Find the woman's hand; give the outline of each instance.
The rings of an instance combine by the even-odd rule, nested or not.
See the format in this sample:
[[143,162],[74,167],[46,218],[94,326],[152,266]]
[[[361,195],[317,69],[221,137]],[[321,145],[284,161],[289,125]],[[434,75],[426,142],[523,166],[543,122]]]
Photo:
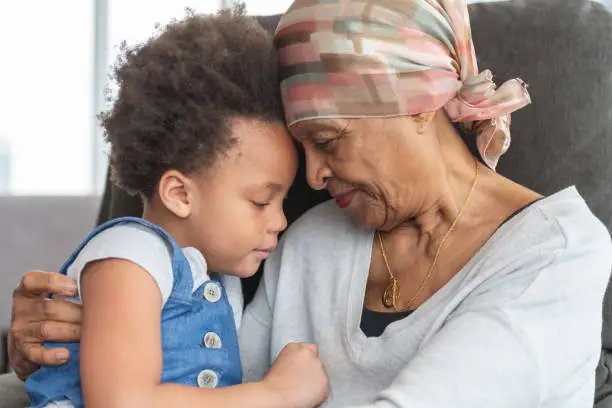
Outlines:
[[323,366],[318,357],[317,347],[313,344],[307,343],[290,343],[283,348],[263,381],[269,385],[274,392],[281,396],[283,401],[282,406],[298,408],[311,408],[319,405],[326,400],[328,393],[328,379]]
[[11,329],[8,337],[9,351],[9,362],[19,377],[24,380],[42,365],[59,365],[67,362],[70,357],[68,350],[64,348],[56,348],[48,349],[43,346],[44,341],[78,341],[80,336],[81,306],[65,301],[48,299],[47,294],[71,297],[77,295],[77,287],[75,281],[67,276],[56,273],[33,271],[25,274],[13,294]]

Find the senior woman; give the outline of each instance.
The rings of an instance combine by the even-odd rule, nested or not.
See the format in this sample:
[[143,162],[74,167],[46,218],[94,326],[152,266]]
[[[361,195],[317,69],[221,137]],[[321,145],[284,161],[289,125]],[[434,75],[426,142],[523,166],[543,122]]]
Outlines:
[[[306,151],[308,183],[315,189],[327,189],[335,199],[310,210],[286,232],[276,252],[266,261],[264,279],[246,312],[241,331],[241,349],[247,382],[262,377],[286,342],[303,341],[316,343],[330,379],[329,407],[474,408],[585,408],[593,405],[594,375],[600,349],[601,305],[612,264],[611,236],[572,187],[546,198],[495,173],[496,162],[509,147],[510,113],[530,103],[526,87],[520,80],[509,81],[496,89],[489,71],[478,72],[464,0],[297,0],[283,17],[275,37],[281,68],[281,87],[289,130]],[[475,155],[467,146],[475,141]]]
[[[499,158],[509,146],[509,113],[529,103],[526,87],[519,79],[495,88],[489,71],[478,73],[465,0],[379,0],[327,1],[297,0],[282,18],[275,36],[281,67],[281,88],[289,130],[305,149],[308,182],[314,189],[327,189],[335,199],[311,210],[290,228],[277,252],[268,260],[263,282],[244,319],[242,351],[248,381],[262,377],[283,345],[291,341],[315,341],[330,378],[329,406],[449,408],[592,407],[595,369],[600,351],[601,304],[612,264],[610,236],[573,187],[546,198],[493,172]],[[469,150],[460,133],[475,139],[482,164]]]

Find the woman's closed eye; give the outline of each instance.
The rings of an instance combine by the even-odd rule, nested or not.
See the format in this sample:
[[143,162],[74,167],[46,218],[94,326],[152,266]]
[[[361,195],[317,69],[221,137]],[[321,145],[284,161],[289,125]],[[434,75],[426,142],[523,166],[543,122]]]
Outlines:
[[325,152],[331,152],[337,145],[339,140],[343,138],[348,132],[349,123],[347,123],[342,129],[333,131],[334,132],[329,131],[321,132],[315,137],[311,137],[311,143],[319,150]]
[[315,147],[320,150],[326,152],[328,152],[332,150],[335,144],[336,139],[326,139],[322,140],[316,140],[312,142]]

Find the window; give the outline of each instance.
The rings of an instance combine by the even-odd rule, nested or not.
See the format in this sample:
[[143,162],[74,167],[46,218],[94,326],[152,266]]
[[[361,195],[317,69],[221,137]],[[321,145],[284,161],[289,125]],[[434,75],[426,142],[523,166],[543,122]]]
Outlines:
[[186,8],[190,8],[199,13],[215,13],[222,4],[220,0],[183,0],[179,1],[173,0],[154,1],[146,0],[109,0],[109,38],[111,63],[115,57],[115,46],[126,40],[130,45],[147,39],[155,33],[155,23],[164,24],[170,22],[172,18],[179,19],[184,18]]
[[93,22],[92,2],[81,0],[48,1],[44,0],[0,1],[0,48],[3,58],[0,68],[0,194],[87,194],[91,189],[92,134],[93,120],[92,102]]
[[104,89],[107,84],[108,68],[116,58],[115,46],[125,39],[131,44],[144,40],[153,34],[155,23],[166,23],[172,18],[183,18],[187,6],[199,12],[214,12],[222,5],[221,0],[65,0],[59,1],[37,0],[0,1],[0,50],[4,56],[0,68],[0,195],[85,195],[101,193],[106,171],[106,161],[103,142],[96,115],[104,106]]
[[246,6],[247,13],[250,15],[257,15],[261,16],[268,15],[281,14],[285,12],[293,2],[293,0],[278,0],[274,1],[260,0],[245,0],[243,1]]

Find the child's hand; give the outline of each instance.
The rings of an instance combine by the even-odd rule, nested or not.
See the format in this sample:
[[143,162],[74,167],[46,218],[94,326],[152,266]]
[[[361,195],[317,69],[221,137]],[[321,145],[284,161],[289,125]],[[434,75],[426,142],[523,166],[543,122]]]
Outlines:
[[283,348],[263,381],[270,386],[273,392],[279,393],[286,407],[297,408],[311,408],[320,404],[328,397],[328,379],[322,364],[318,357],[317,347],[310,343],[290,343]]

